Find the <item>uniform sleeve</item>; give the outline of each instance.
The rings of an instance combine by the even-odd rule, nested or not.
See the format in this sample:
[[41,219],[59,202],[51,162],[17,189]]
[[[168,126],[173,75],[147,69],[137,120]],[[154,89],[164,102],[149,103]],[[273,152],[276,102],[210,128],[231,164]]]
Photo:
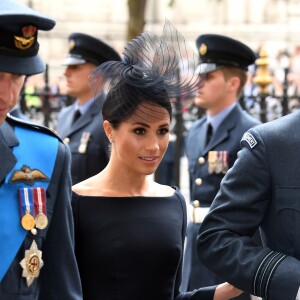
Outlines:
[[[179,288],[181,284],[182,274],[182,264],[183,254],[182,254],[175,282],[175,286],[174,299],[177,300],[188,300],[186,299],[195,300],[212,300],[213,298],[216,286],[207,287],[184,293],[180,293]],[[187,219],[186,203],[184,198],[182,194],[178,193],[181,202],[183,213],[183,218],[182,239],[182,249],[184,249],[184,242],[186,233]]]
[[52,218],[43,247],[42,254],[44,262],[44,266],[41,272],[41,286],[38,299],[49,300],[57,299],[72,300],[78,300],[82,298],[80,278],[74,252],[74,234],[73,219],[71,205],[71,188],[70,165],[70,152],[65,144],[59,142],[59,147],[56,161],[50,184],[47,193],[47,197],[51,201],[55,201]]
[[272,179],[270,175],[268,157],[264,143],[260,135],[255,129],[251,129],[245,141],[234,165],[227,173],[223,179],[220,190],[213,202],[209,212],[201,226],[197,242],[198,255],[204,264],[227,281],[248,293],[259,296],[265,299],[280,300],[295,300],[300,283],[300,263],[297,259],[258,245],[251,238],[264,219],[270,212],[269,208],[272,197]]

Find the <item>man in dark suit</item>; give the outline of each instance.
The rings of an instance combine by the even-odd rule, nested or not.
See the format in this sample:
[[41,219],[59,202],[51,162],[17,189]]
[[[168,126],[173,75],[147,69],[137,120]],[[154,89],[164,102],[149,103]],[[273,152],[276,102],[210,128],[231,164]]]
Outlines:
[[74,242],[73,221],[70,202],[71,191],[70,164],[70,153],[68,147],[51,131],[47,128],[15,118],[7,114],[17,103],[26,76],[40,73],[45,70],[45,66],[38,54],[39,45],[37,39],[39,30],[51,30],[55,24],[54,20],[30,8],[11,0],[0,0],[0,7],[0,157],[0,239],[0,300],[34,300],[55,299],[82,300],[80,279],[74,252]]
[[[213,200],[219,189],[222,178],[235,161],[240,147],[240,141],[245,131],[255,125],[259,124],[258,120],[252,117],[241,108],[237,101],[247,80],[247,67],[255,62],[255,55],[251,49],[237,40],[224,36],[212,34],[206,34],[198,37],[196,42],[200,57],[199,72],[204,78],[195,100],[195,104],[206,110],[206,115],[195,122],[190,129],[186,138],[186,153],[188,160],[190,187],[190,197],[192,208],[192,219],[188,226],[186,248],[184,260],[182,290],[189,290],[219,283],[224,281],[212,272],[201,263],[197,254],[196,238],[201,224]],[[249,295],[242,295],[237,299],[249,299]],[[201,248],[197,249],[201,252]]]
[[108,141],[103,129],[103,123],[101,107],[105,97],[104,91],[97,95],[91,90],[88,81],[88,77],[91,71],[104,62],[111,60],[119,61],[121,56],[112,48],[102,41],[91,36],[81,33],[72,33],[69,37],[69,54],[63,64],[67,66],[64,73],[67,83],[67,93],[76,98],[76,102],[72,105],[62,109],[59,115],[56,130],[69,145],[72,156],[72,164],[71,171],[73,185],[96,174],[106,167],[109,159],[108,148]]

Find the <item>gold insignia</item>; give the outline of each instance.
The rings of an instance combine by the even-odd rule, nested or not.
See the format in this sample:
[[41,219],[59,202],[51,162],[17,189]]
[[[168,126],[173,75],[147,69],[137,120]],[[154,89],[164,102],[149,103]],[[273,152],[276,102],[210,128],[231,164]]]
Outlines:
[[204,43],[202,43],[199,48],[199,52],[201,56],[204,56],[207,52],[207,45]]
[[21,266],[23,270],[22,274],[23,275],[21,276],[26,278],[27,285],[28,287],[33,283],[34,279],[38,277],[40,273],[40,269],[42,268],[44,264],[42,258],[42,251],[39,250],[35,241],[33,241],[30,247],[30,249],[25,251],[25,256],[21,262],[20,263]]
[[72,38],[69,42],[69,50],[71,50],[75,48],[75,42]]
[[23,50],[25,50],[31,47],[34,43],[36,36],[37,29],[35,26],[31,25],[30,25],[22,28],[23,37],[17,36],[13,37],[15,38],[15,44],[16,48]]
[[14,172],[11,176],[9,180],[10,183],[15,183],[22,182],[28,185],[32,185],[36,182],[34,181],[49,181],[48,177],[42,172],[40,170],[36,169],[31,170],[31,168],[25,165],[23,165],[21,169]]

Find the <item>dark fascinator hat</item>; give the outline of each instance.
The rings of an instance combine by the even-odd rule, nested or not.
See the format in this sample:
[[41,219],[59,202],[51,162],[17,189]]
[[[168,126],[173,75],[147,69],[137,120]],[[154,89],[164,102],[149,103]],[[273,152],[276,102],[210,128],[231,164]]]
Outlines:
[[[165,107],[170,116],[173,108],[177,105],[186,106],[191,104],[202,78],[194,72],[197,66],[197,57],[192,48],[188,46],[183,37],[167,19],[165,23],[162,36],[147,32],[142,33],[139,37],[128,42],[123,51],[123,57],[122,61],[109,61],[102,64],[93,71],[90,76],[90,84],[96,95],[105,88],[108,93],[102,109],[103,118],[111,122],[120,122],[133,115],[137,115],[149,122],[153,122],[163,117],[161,107]],[[146,102],[152,103],[150,110],[148,106],[142,105]]]

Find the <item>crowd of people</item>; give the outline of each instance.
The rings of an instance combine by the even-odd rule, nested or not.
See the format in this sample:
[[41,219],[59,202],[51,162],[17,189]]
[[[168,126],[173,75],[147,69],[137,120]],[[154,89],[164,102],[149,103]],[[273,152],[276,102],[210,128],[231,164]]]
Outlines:
[[[62,63],[65,67],[66,93],[74,101],[59,112],[54,131],[25,115],[18,104],[26,79],[29,83],[31,76],[44,72],[46,67],[39,55],[38,31],[49,31],[57,24],[52,18],[14,0],[1,0],[0,5],[0,177],[0,252],[0,300],[185,300],[216,300],[237,299],[300,300],[300,255],[298,221],[299,181],[298,154],[300,111],[292,112],[286,116],[278,114],[263,124],[240,104],[253,74],[257,54],[245,44],[231,37],[217,34],[201,34],[196,40],[197,54],[170,21],[166,20],[161,35],[146,31],[125,45],[121,55],[107,43],[86,33],[74,32],[68,36],[69,51]],[[170,164],[174,150],[174,112],[185,111],[192,104],[204,113],[190,123],[181,149],[188,161],[189,195],[187,200],[176,185]],[[285,79],[298,85],[298,50],[286,67]],[[246,100],[246,107],[254,109]],[[159,176],[153,176],[159,170]]]

